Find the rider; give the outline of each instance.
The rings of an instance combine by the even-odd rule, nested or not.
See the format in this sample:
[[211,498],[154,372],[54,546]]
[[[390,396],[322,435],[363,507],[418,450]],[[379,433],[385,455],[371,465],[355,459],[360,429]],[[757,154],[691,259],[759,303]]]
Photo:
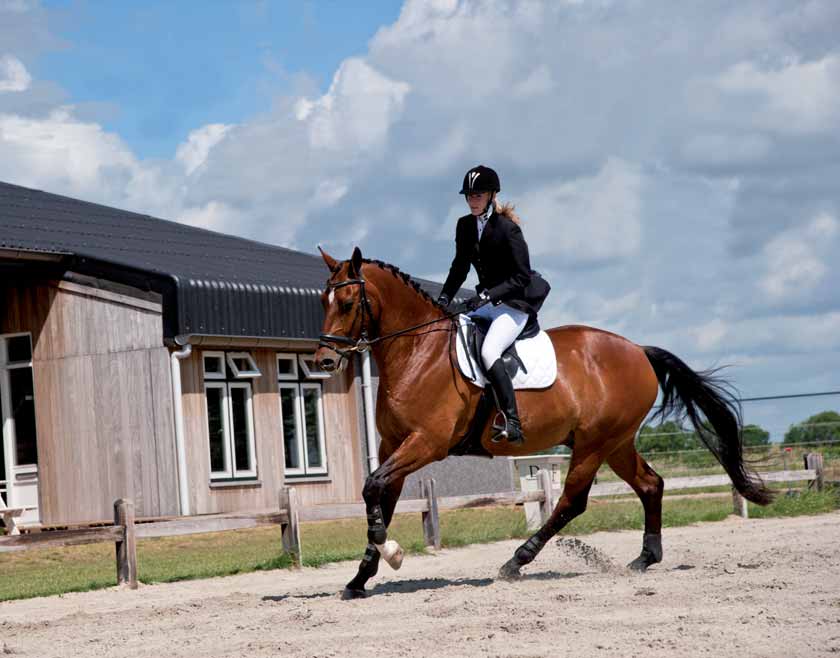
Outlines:
[[536,320],[537,313],[549,291],[549,286],[530,266],[528,248],[512,205],[497,205],[496,195],[500,190],[499,177],[493,169],[480,165],[466,172],[460,193],[465,195],[471,213],[458,219],[456,231],[456,253],[438,301],[442,306],[447,306],[468,275],[471,264],[475,267],[478,276],[477,295],[467,300],[466,306],[473,314],[491,320],[481,351],[481,357],[505,422],[494,440],[505,438],[512,444],[520,444],[524,442],[512,381],[501,358],[504,351],[528,328],[527,334],[534,334],[539,330]]

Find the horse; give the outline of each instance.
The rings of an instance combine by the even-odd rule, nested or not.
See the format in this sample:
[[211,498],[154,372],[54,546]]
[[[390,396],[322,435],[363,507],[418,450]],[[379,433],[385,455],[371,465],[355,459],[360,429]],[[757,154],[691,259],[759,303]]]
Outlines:
[[[736,490],[746,499],[763,506],[772,500],[772,493],[743,460],[741,408],[730,386],[713,370],[696,372],[667,350],[636,344],[616,334],[588,326],[572,325],[547,329],[555,351],[558,370],[555,382],[548,388],[515,392],[526,442],[518,446],[492,440],[489,419],[480,434],[482,449],[492,457],[530,454],[564,444],[572,449],[563,491],[550,517],[535,534],[524,542],[498,572],[501,580],[520,578],[520,569],[534,560],[546,543],[574,518],[585,511],[590,487],[603,462],[632,488],[643,504],[645,520],[641,553],[627,566],[639,572],[662,560],[661,527],[663,480],[635,449],[635,434],[653,407],[661,388],[660,418],[675,414],[690,421],[700,438],[728,473]],[[370,350],[380,375],[375,420],[381,439],[379,454],[380,466],[367,477],[362,491],[368,519],[368,544],[355,577],[343,588],[342,599],[366,597],[365,583],[377,573],[381,555],[394,569],[402,563],[402,549],[386,535],[405,477],[428,464],[446,458],[469,429],[483,390],[462,376],[453,361],[455,330],[454,318],[403,271],[380,261],[365,259],[357,246],[349,260],[339,261],[320,250],[330,274],[321,298],[325,314],[323,332],[315,358],[319,367],[332,374],[344,369],[353,353]]]

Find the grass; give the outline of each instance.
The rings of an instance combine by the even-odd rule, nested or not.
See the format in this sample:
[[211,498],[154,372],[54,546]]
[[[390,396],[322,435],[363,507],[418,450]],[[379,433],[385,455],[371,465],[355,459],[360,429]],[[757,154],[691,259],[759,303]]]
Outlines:
[[[292,560],[281,552],[279,528],[256,529],[180,537],[142,540],[138,542],[138,568],[140,580],[145,583],[167,582],[289,567]],[[113,543],[0,554],[0,601],[109,587],[116,584]],[[450,547],[528,537],[522,508],[495,507],[441,512],[441,533],[443,546]],[[305,566],[317,566],[336,561],[359,558],[366,542],[366,528],[364,519],[302,523],[301,532]],[[582,535],[599,531],[643,528],[643,511],[637,500],[593,499],[586,513],[571,522],[563,531],[563,535]],[[663,501],[663,525],[669,528],[698,522],[723,520],[732,512],[729,498],[672,499]],[[750,517],[763,518],[825,513],[840,508],[840,498],[834,491],[808,492],[789,496],[782,493],[774,503],[764,509],[750,504]],[[408,553],[425,553],[419,514],[396,515],[388,535],[398,541]]]

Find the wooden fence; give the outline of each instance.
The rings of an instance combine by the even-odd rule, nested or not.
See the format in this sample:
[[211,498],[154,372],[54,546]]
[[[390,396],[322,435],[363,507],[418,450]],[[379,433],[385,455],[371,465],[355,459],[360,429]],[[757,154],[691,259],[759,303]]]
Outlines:
[[[133,502],[121,498],[114,503],[115,516],[113,525],[33,533],[14,536],[0,536],[0,552],[101,542],[115,542],[118,584],[127,584],[132,589],[137,587],[136,539],[205,533],[270,525],[280,525],[283,549],[291,555],[296,566],[301,564],[300,522],[366,517],[365,504],[359,503],[299,507],[295,488],[284,487],[280,492],[277,512],[237,513],[183,517],[147,522],[135,522]],[[550,471],[541,470],[536,474],[540,489],[533,491],[517,491],[438,498],[435,493],[435,481],[429,478],[422,483],[423,498],[398,501],[395,513],[421,513],[425,545],[438,550],[441,546],[439,510],[465,509],[497,505],[539,505],[539,518],[546,521],[563,489],[554,486]],[[805,481],[820,491],[823,486],[823,460],[821,454],[809,453],[805,458],[806,469],[770,472],[759,474],[765,482],[794,482]],[[665,483],[666,488],[672,490],[687,490],[732,484],[727,475],[710,476],[669,478]],[[624,482],[592,485],[590,497],[616,496],[633,492]],[[746,518],[746,502],[733,490],[735,512]]]
[[132,589],[138,588],[136,544],[137,539],[186,535],[256,527],[270,525],[280,525],[281,529],[283,549],[291,555],[295,565],[300,566],[300,542],[297,497],[293,488],[283,488],[279,496],[279,508],[276,512],[240,513],[182,517],[146,522],[136,522],[133,501],[119,498],[114,504],[114,524],[14,535],[0,536],[0,552],[18,551],[36,548],[57,547],[102,542],[115,542],[117,582]]

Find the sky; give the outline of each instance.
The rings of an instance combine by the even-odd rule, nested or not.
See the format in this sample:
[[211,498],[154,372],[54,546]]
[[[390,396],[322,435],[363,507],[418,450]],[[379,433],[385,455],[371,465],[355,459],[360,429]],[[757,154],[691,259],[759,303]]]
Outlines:
[[[540,316],[542,326],[588,323],[673,352],[698,369],[727,364],[726,374],[744,397],[840,390],[840,276],[835,255],[840,245],[840,4],[834,0],[756,0],[677,3],[664,0],[377,0],[370,2],[103,2],[0,0],[0,179],[310,252],[320,243],[336,257],[348,258],[354,245],[417,276],[442,281],[454,253],[454,224],[467,208],[457,193],[465,170],[478,163],[493,166],[501,175],[503,199],[516,204],[535,266],[554,288]],[[788,425],[820,410],[840,408],[840,396],[745,406],[745,417],[780,437]]]

